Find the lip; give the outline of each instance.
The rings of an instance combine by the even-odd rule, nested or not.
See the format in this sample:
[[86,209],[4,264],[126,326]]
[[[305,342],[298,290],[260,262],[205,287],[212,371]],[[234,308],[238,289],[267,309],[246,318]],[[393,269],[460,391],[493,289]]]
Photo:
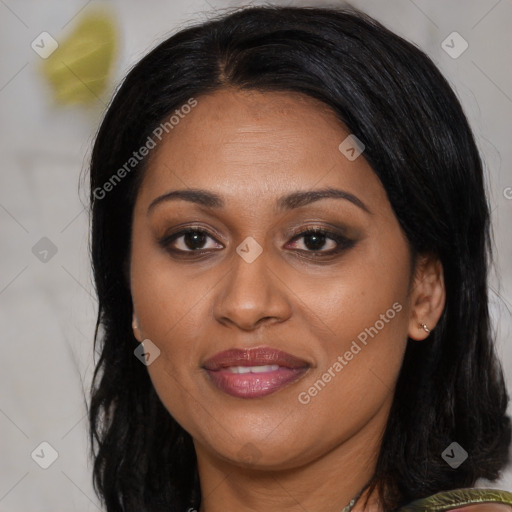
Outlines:
[[233,348],[216,354],[205,362],[203,366],[205,369],[214,371],[233,366],[247,366],[270,365],[274,364],[291,369],[301,368],[310,366],[305,360],[295,357],[290,354],[270,347],[263,346],[249,349],[241,349]]
[[[203,366],[210,378],[209,380],[220,390],[232,396],[243,398],[257,398],[271,394],[300,379],[310,369],[310,364],[306,361],[290,354],[270,347],[256,347],[251,349],[240,349],[234,348],[218,353],[206,361]],[[269,365],[278,365],[280,368],[269,371],[254,373],[231,373],[230,367],[241,366],[245,367],[256,366],[266,366]]]

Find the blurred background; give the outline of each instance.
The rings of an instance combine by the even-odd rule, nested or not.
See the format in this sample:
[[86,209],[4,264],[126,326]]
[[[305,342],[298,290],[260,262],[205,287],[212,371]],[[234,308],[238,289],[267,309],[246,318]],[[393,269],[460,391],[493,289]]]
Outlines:
[[[149,0],[69,1],[0,0],[0,232],[0,323],[3,350],[0,377],[0,512],[87,511],[101,510],[92,485],[87,436],[86,402],[93,368],[93,337],[97,304],[92,285],[88,251],[87,162],[94,135],[115,87],[133,64],[158,43],[189,23],[204,20],[224,9],[250,4],[246,2],[211,0]],[[491,307],[498,339],[498,350],[506,372],[508,387],[512,392],[512,148],[511,140],[512,80],[510,57],[512,46],[512,1],[502,0],[352,0],[353,4],[427,52],[447,77],[461,101],[472,126],[485,162],[487,184],[492,213],[496,258],[490,285]],[[512,491],[512,470],[509,466],[499,482],[487,485]],[[334,2],[273,1],[275,5],[339,6]]]

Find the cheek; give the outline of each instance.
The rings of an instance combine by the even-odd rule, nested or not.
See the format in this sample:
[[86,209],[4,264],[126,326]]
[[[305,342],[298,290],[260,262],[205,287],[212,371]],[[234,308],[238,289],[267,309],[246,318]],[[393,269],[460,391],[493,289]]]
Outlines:
[[192,334],[194,327],[195,303],[200,308],[199,302],[208,292],[209,286],[205,279],[191,279],[190,273],[181,271],[177,265],[171,262],[169,255],[152,240],[149,229],[144,229],[135,222],[130,273],[132,301],[144,335],[156,343],[171,339],[176,335],[177,331],[186,331]]
[[[306,317],[312,333],[316,332],[322,346],[317,367],[314,374],[308,381],[309,387],[303,387],[302,403],[309,402],[308,406],[315,417],[322,418],[327,410],[332,417],[342,420],[347,411],[358,411],[363,415],[376,408],[390,397],[400,370],[407,341],[408,324],[409,251],[405,239],[395,236],[392,248],[386,251],[384,241],[380,244],[370,243],[353,256],[354,261],[348,260],[336,279],[325,279],[321,287],[312,289],[303,296],[305,306],[300,314]],[[332,407],[333,402],[343,404],[339,407]]]
[[[299,294],[303,299],[306,306],[303,312],[310,311],[309,316],[313,322],[315,316],[322,319],[332,335],[338,336],[343,343],[356,338],[377,323],[380,338],[391,341],[403,339],[408,327],[409,257],[409,251],[406,240],[394,232],[395,236],[385,235],[364,239],[356,251],[348,255],[334,275],[326,276],[312,283]],[[364,340],[364,334],[360,337]]]
[[194,349],[194,323],[197,330],[198,319],[194,322],[194,316],[197,312],[193,307],[195,298],[199,292],[185,282],[179,274],[170,276],[162,266],[149,264],[154,260],[134,258],[132,269],[132,294],[134,305],[144,337],[152,341],[160,351],[159,355],[147,368],[153,386],[162,403],[177,422],[190,428],[191,418],[205,414],[200,409],[200,404],[192,398],[197,395],[183,376],[191,373],[196,353]]
[[200,417],[204,414],[204,407],[200,402],[197,391],[193,389],[194,378],[199,377],[198,359],[200,339],[207,313],[208,297],[218,280],[218,276],[214,272],[194,273],[181,271],[176,264],[171,262],[166,252],[162,250],[151,240],[147,230],[138,230],[135,223],[130,273],[132,300],[144,338],[151,340],[160,350],[159,356],[147,368],[154,387],[163,404],[177,421],[190,427],[193,422],[189,418]]

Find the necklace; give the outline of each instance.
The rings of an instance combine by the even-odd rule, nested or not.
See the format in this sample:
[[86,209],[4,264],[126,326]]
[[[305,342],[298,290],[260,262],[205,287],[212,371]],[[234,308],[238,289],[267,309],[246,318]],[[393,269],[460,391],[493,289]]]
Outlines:
[[[350,501],[340,512],[351,512],[358,500],[361,496],[363,492],[369,485],[369,483],[367,483]],[[195,511],[197,510],[191,507],[185,512],[190,512]]]
[[362,494],[364,490],[368,487],[369,484],[366,484],[350,501],[340,512],[351,512],[353,508]]

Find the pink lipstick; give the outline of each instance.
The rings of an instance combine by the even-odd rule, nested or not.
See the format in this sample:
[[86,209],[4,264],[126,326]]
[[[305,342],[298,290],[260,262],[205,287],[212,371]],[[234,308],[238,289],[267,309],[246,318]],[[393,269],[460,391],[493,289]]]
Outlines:
[[279,390],[301,378],[308,370],[310,366],[307,362],[292,355],[270,347],[256,347],[251,349],[230,349],[219,353],[206,361],[203,365],[209,376],[212,383],[219,389],[232,396],[243,398],[254,398],[266,396]]

